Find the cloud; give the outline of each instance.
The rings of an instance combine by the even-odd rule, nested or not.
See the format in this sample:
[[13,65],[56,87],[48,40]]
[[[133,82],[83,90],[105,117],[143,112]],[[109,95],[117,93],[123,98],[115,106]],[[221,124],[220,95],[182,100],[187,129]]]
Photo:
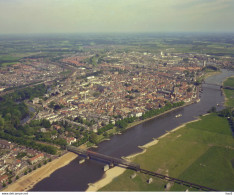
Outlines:
[[234,4],[234,2],[231,0],[188,0],[184,1],[178,1],[174,8],[179,9],[189,9],[206,8],[207,10],[208,11],[215,8],[216,9],[222,9],[228,6],[233,6]]
[[234,29],[229,23],[233,23],[233,14],[234,0],[166,0],[162,1],[152,0],[0,0],[0,33],[29,32],[33,33],[65,32],[123,32],[130,31],[134,32],[172,31],[208,31],[217,29],[217,23],[223,22],[222,27],[225,30]]

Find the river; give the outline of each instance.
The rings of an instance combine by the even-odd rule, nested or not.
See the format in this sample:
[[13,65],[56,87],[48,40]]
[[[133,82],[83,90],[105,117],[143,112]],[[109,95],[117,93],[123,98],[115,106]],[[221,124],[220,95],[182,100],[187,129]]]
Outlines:
[[[204,114],[213,106],[217,106],[218,111],[223,108],[224,98],[218,86],[209,86],[203,83],[203,91],[201,94],[201,101],[179,109],[159,117],[143,123],[131,128],[122,134],[113,136],[110,141],[105,141],[99,144],[98,147],[93,150],[103,154],[118,157],[126,156],[142,151],[137,147],[145,144],[162,135],[186,122],[191,121]],[[66,166],[54,172],[50,177],[46,178],[34,186],[34,188],[30,191],[85,191],[88,187],[88,183],[93,183],[102,178],[104,174],[103,169],[104,164],[91,160],[90,160],[83,164],[78,164],[78,159],[76,159]],[[206,79],[207,83],[221,84],[224,79],[234,75],[234,71],[222,70],[222,73],[217,75],[212,76]],[[182,114],[182,117],[176,118],[176,114]]]

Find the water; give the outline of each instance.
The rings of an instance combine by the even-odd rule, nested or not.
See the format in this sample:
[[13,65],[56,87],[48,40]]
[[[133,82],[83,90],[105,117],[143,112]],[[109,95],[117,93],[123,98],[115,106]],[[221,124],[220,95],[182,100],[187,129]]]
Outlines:
[[[224,99],[218,86],[210,86],[206,87],[204,84],[203,88],[203,92],[201,95],[201,101],[198,103],[190,105],[146,122],[132,128],[121,135],[116,135],[112,137],[110,141],[105,141],[101,143],[97,149],[92,149],[100,153],[116,157],[127,156],[141,151],[137,146],[143,145],[164,134],[168,131],[173,129],[186,122],[196,119],[200,115],[205,114],[212,106],[221,105],[216,108],[219,110],[223,108]],[[30,191],[85,191],[88,187],[88,183],[93,183],[98,180],[101,179],[104,173],[102,170],[104,164],[90,160],[83,164],[79,165],[77,158],[68,165],[54,172],[50,177],[43,180],[34,186],[34,188]],[[211,77],[206,80],[207,83],[221,84],[224,79],[233,75],[234,75],[233,71],[222,70],[222,73]],[[176,118],[176,114],[182,114],[182,117]]]
[[[19,122],[22,124],[22,125],[28,122],[28,119],[29,121],[31,117],[30,116],[29,114],[28,116],[27,116]],[[31,113],[37,112],[36,111],[33,107],[29,106],[28,107],[28,108],[30,112]]]

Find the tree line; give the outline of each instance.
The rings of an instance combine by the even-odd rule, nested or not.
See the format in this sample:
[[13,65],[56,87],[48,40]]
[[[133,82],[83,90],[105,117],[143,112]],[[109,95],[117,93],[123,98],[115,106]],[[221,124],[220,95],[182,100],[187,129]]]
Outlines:
[[167,111],[173,108],[179,107],[184,105],[184,103],[182,100],[181,102],[173,103],[168,103],[163,107],[155,109],[150,109],[152,110],[147,111],[143,114],[141,118],[142,120],[153,117],[165,112],[166,111]]
[[228,121],[231,129],[234,135],[234,112],[233,108],[226,108],[218,112],[218,116],[227,118]]
[[21,120],[28,116],[30,113],[27,106],[23,101],[27,99],[31,99],[42,96],[46,93],[47,87],[43,84],[23,89],[14,92],[1,97],[0,102],[0,137],[9,141],[18,143],[18,144],[45,152],[52,154],[56,154],[56,148],[48,145],[37,143],[35,139],[36,139],[35,135],[38,130],[43,127],[48,128],[51,126],[50,122],[44,119],[40,121],[31,121],[30,124],[22,125]]

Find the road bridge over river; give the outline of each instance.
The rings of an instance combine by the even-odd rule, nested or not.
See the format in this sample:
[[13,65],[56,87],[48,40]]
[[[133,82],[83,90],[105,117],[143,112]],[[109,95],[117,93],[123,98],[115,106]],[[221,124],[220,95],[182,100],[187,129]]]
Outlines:
[[228,86],[224,86],[219,84],[211,83],[204,82],[201,84],[203,84],[211,86],[216,86],[221,88],[226,89],[234,90],[234,87]]
[[92,159],[100,161],[107,163],[111,166],[120,166],[145,174],[155,177],[160,178],[160,179],[172,182],[189,187],[204,191],[217,191],[217,190],[207,187],[189,182],[175,178],[164,175],[154,172],[143,169],[141,169],[139,165],[135,163],[122,159],[117,158],[105,155],[95,152],[88,150],[81,149],[73,146],[67,146],[67,150],[75,153],[84,157],[88,159]]

